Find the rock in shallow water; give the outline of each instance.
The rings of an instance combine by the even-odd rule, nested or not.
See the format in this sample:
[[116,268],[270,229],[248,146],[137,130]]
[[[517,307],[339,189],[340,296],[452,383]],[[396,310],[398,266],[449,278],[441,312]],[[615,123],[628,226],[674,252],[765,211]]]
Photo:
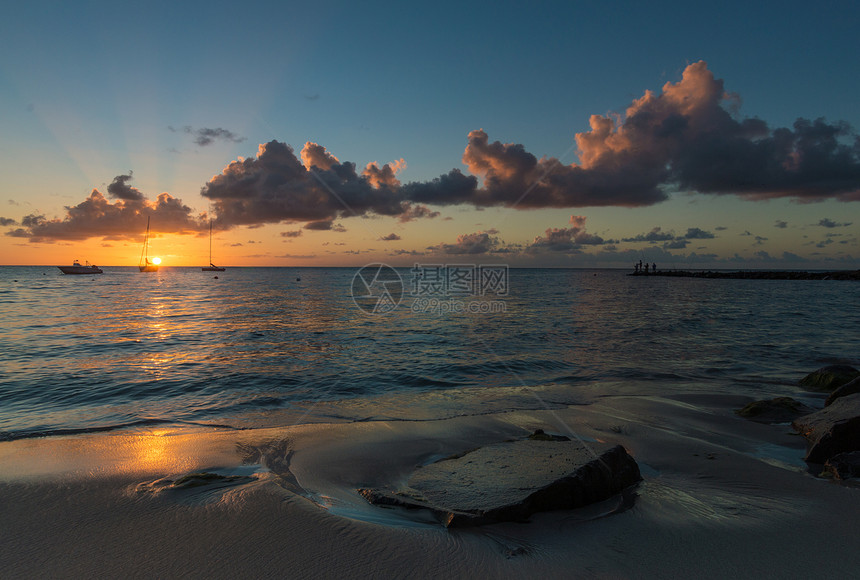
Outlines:
[[569,441],[526,440],[494,444],[480,448],[458,457],[443,460],[417,469],[410,478],[406,487],[395,492],[376,489],[359,489],[360,494],[373,504],[430,509],[446,527],[472,526],[505,521],[525,521],[535,512],[577,508],[609,498],[641,479],[638,465],[623,447],[600,444],[586,445]]
[[837,389],[830,393],[825,402],[825,406],[828,406],[839,398],[853,394],[860,393],[860,376],[851,381],[837,388]]
[[810,390],[822,392],[830,392],[851,381],[860,375],[860,371],[848,365],[830,365],[821,368],[809,374],[802,379],[799,384]]
[[789,397],[778,397],[768,400],[761,400],[752,402],[734,412],[737,414],[752,421],[764,423],[783,423],[788,422],[802,415],[812,413],[814,409],[798,401]]
[[812,463],[823,463],[832,457],[840,453],[860,450],[860,394],[852,394],[838,399],[830,405],[814,413],[799,418],[792,422],[792,426],[807,438],[810,444],[805,460]]

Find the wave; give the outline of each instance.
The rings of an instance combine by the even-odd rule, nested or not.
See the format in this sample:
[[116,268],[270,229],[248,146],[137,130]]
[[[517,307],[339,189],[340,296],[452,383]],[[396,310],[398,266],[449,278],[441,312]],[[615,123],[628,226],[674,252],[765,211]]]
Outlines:
[[244,430],[248,428],[224,424],[204,422],[183,421],[174,419],[163,419],[152,418],[148,419],[141,419],[120,424],[74,428],[63,428],[36,430],[10,431],[0,431],[0,441],[11,441],[25,439],[48,437],[67,436],[106,432],[132,428],[171,424],[233,430]]

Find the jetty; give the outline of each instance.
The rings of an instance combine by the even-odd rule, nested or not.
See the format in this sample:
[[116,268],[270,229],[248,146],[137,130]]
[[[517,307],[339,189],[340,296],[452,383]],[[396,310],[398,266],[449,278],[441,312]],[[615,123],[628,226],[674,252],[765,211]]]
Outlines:
[[714,279],[745,279],[768,280],[851,280],[860,281],[860,270],[822,271],[780,271],[758,270],[731,271],[725,270],[664,270],[647,272],[639,270],[628,274],[630,276],[655,277],[653,276],[668,277],[703,278]]

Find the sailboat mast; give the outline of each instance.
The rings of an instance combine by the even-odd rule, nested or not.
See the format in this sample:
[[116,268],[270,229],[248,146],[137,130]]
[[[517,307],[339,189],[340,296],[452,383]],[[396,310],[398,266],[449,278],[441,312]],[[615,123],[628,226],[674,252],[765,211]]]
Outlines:
[[144,243],[141,256],[141,263],[145,265],[148,261],[148,241],[150,226],[150,216],[148,216],[147,221],[147,225],[145,235]]

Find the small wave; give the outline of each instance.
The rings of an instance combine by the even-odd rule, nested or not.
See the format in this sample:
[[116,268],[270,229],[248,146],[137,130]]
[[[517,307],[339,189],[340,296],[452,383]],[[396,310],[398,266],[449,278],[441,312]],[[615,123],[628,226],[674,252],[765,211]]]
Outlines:
[[235,430],[243,430],[247,428],[223,424],[196,422],[153,418],[151,419],[143,419],[121,424],[89,427],[51,429],[27,431],[0,432],[0,441],[12,441],[22,439],[76,435],[106,432],[138,427],[148,427],[167,424],[175,424]]

